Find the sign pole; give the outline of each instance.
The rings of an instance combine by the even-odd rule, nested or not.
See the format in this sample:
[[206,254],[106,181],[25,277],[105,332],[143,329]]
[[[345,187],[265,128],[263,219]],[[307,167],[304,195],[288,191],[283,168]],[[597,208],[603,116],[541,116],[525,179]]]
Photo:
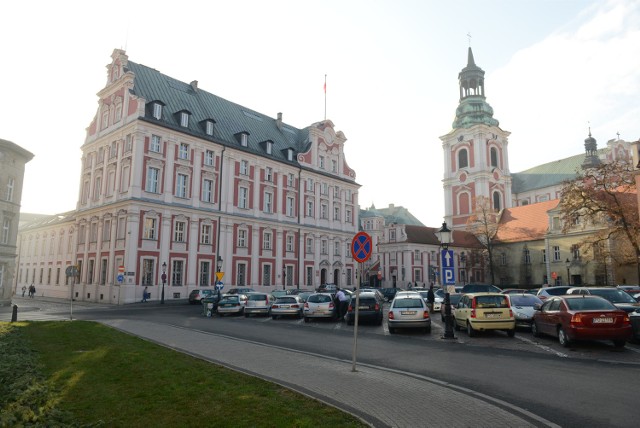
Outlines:
[[[371,236],[366,233],[361,231],[356,234],[353,239],[351,245],[351,252],[354,260],[359,263],[358,268],[362,276],[362,264],[370,258],[373,246]],[[354,313],[355,318],[354,325],[354,340],[352,360],[352,372],[356,372],[357,339],[359,310],[359,299],[360,283],[362,278],[361,276],[356,282],[356,299]],[[351,303],[353,305],[353,299]]]
[[[356,366],[357,344],[358,329],[359,309],[359,298],[360,280],[358,280],[356,286],[356,292],[355,290],[356,296],[355,310],[354,333],[354,341],[352,359],[352,372],[356,372]],[[359,268],[361,271],[362,263],[359,263]]]

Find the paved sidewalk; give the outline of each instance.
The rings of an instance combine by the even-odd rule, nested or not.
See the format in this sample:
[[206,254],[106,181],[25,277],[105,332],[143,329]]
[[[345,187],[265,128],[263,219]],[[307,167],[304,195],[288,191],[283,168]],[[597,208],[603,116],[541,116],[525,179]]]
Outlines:
[[[528,412],[487,396],[433,379],[413,374],[360,364],[352,372],[352,362],[257,343],[217,334],[169,325],[129,319],[109,319],[102,322],[115,328],[168,347],[223,366],[280,384],[353,414],[374,427],[515,427],[556,426],[549,422]],[[11,317],[11,307],[0,307],[0,321],[9,321]],[[33,318],[23,311],[19,317],[20,321]]]

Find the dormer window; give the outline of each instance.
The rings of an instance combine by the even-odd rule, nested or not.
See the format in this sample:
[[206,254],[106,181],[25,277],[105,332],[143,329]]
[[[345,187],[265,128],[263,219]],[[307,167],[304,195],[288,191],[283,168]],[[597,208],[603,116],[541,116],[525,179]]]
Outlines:
[[183,111],[183,112],[180,113],[180,125],[183,127],[188,127],[189,123],[189,113]]
[[207,119],[205,129],[205,133],[208,135],[213,136],[214,130],[214,122]]
[[162,116],[162,104],[161,104],[157,102],[153,104],[153,117],[158,120],[160,120]]
[[246,147],[248,146],[248,139],[249,133],[242,131],[243,132],[236,133],[235,136],[238,142],[241,146]]
[[272,154],[272,149],[273,143],[270,141],[268,141],[267,140],[265,149],[267,154]]
[[293,161],[293,149],[288,149],[287,152],[287,160],[289,161]]

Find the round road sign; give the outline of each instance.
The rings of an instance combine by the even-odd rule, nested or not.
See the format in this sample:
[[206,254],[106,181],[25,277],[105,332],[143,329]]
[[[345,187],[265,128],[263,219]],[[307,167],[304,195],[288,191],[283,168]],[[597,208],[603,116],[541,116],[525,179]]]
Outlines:
[[365,232],[358,232],[354,237],[352,241],[351,248],[352,255],[355,260],[360,263],[364,262],[370,258],[372,251],[372,237]]

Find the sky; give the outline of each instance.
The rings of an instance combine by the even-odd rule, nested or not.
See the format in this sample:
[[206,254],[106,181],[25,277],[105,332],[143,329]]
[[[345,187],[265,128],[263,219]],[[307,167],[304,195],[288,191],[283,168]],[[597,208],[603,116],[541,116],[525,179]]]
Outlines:
[[458,74],[466,64],[468,46],[472,47],[476,64],[485,71],[485,94],[502,129],[509,131],[509,161],[511,173],[583,152],[589,129],[601,148],[618,135],[629,142],[640,139],[640,0],[312,0],[110,1],[35,0],[5,3],[0,20],[0,46],[4,57],[0,68],[0,136],[32,152],[36,156],[26,166],[21,212],[52,214],[75,210],[79,192],[81,148],[98,107],[97,93],[106,85],[106,68],[114,48],[125,49],[131,61],[143,64],[187,83],[197,79],[200,88],[274,118],[282,111],[284,122],[300,129],[322,120],[328,118],[346,135],[345,158],[361,186],[358,195],[361,208],[403,206],[427,226],[438,227],[444,218],[443,155],[441,137],[450,131],[459,99]]

